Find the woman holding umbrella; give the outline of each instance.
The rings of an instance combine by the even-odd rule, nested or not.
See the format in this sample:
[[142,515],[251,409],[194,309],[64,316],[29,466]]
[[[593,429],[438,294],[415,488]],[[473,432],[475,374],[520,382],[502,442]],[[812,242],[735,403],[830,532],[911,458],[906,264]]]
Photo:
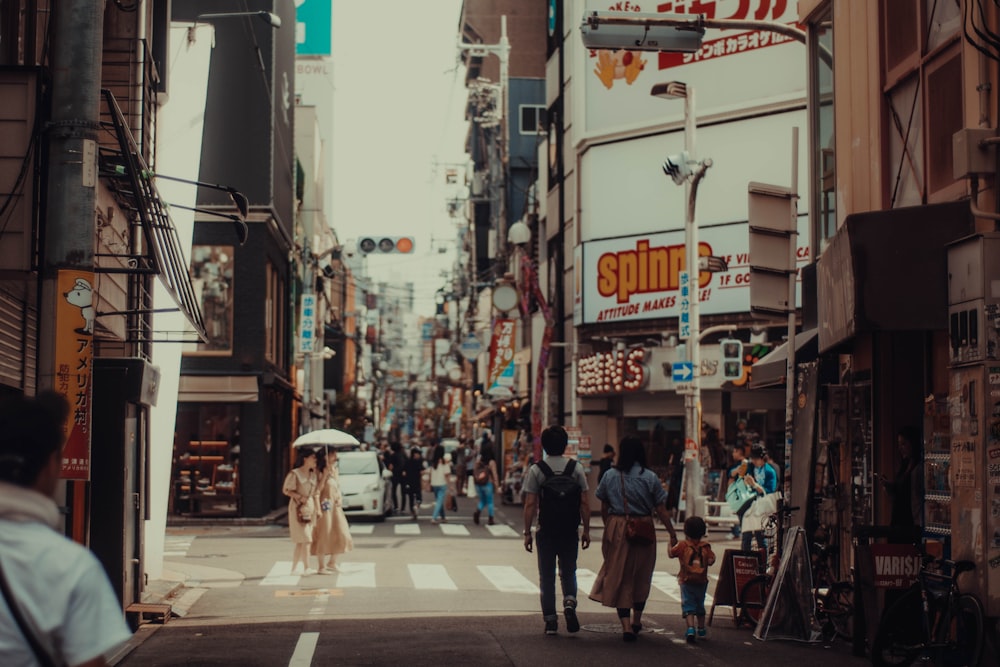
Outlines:
[[311,552],[317,556],[318,570],[322,575],[340,571],[336,564],[336,556],[353,550],[353,541],[346,516],[342,508],[342,496],[339,484],[339,471],[337,465],[338,455],[336,449],[328,451],[320,450],[318,454],[319,488],[319,499],[320,507],[313,541],[311,545]]
[[287,475],[283,485],[283,493],[289,497],[288,517],[290,537],[294,545],[292,561],[292,574],[302,575],[315,574],[316,571],[308,567],[308,557],[313,536],[316,513],[315,497],[318,492],[317,459],[316,451],[310,448],[298,448],[296,456],[296,465]]

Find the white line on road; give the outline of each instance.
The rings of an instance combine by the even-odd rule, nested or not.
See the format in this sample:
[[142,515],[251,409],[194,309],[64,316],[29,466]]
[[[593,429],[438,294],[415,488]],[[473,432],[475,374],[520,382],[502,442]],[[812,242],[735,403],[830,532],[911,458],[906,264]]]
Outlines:
[[[653,573],[652,580],[652,586],[656,588],[677,602],[681,602],[681,598],[680,587],[677,581],[676,575],[665,572],[658,571]],[[713,600],[712,596],[706,592],[705,605],[711,605]]]
[[518,533],[508,525],[504,524],[498,524],[494,525],[487,525],[485,526],[493,537],[517,537]]
[[300,576],[291,574],[291,561],[277,561],[272,567],[268,574],[261,580],[259,585],[264,586],[296,586],[299,582]]
[[407,524],[394,524],[394,533],[397,535],[420,535],[421,532],[419,524],[413,523]]
[[345,562],[338,565],[341,571],[338,576],[337,585],[338,588],[375,588],[375,563],[369,562]]
[[453,590],[457,590],[457,586],[448,574],[446,569],[443,565],[437,564],[409,564],[408,569],[415,588],[420,589]]
[[374,533],[375,526],[372,524],[366,524],[362,525],[356,524],[351,524],[349,527],[351,535],[370,535]]
[[496,589],[502,592],[527,593],[539,594],[539,590],[536,584],[527,579],[515,568],[511,566],[478,565],[478,569]]
[[577,571],[578,599],[581,598],[587,597],[592,589],[596,578],[596,573],[586,568],[578,568]]
[[318,642],[319,632],[302,632],[289,663],[289,667],[310,667],[312,660]]
[[440,528],[443,534],[451,536],[467,536],[470,534],[468,529],[465,525],[444,523],[439,525]]

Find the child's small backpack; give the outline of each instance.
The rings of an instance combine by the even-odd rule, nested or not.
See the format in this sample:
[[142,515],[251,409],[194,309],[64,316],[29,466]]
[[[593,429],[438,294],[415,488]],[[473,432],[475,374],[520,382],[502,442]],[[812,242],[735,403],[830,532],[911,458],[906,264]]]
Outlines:
[[708,566],[705,562],[703,554],[703,545],[692,546],[686,569],[686,581],[693,583],[704,583],[708,581]]

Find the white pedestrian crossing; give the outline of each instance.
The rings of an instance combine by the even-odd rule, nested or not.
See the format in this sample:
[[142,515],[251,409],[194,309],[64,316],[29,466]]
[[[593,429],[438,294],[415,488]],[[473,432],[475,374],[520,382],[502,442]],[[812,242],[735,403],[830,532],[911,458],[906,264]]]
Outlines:
[[485,527],[493,537],[517,537],[518,533],[508,525],[504,524],[497,524],[493,525],[486,525]]
[[523,575],[514,566],[478,565],[478,569],[495,588],[502,592],[539,594],[538,586]]
[[411,579],[415,588],[425,590],[457,590],[457,586],[447,572],[447,570],[442,564],[409,564],[408,567]]
[[301,576],[291,574],[291,561],[279,561],[274,564],[269,572],[258,584],[262,586],[296,586],[300,582]]
[[439,524],[441,531],[444,535],[453,536],[467,536],[471,534],[465,525],[450,523]]
[[351,535],[373,535],[375,527],[374,524],[350,524],[349,526]]
[[[677,575],[659,571],[653,572],[652,582],[652,586],[677,602],[681,602],[681,596],[680,587],[677,580]],[[706,593],[705,604],[707,606],[712,604],[713,599],[710,593]],[[716,577],[710,575],[708,590],[712,590]]]
[[338,565],[340,572],[337,578],[337,588],[376,588],[375,567],[375,563],[367,562],[340,562]]
[[186,556],[194,538],[188,536],[182,537],[165,537],[163,556],[168,557],[181,557]]
[[410,523],[406,524],[394,524],[394,534],[406,536],[421,535],[421,530],[420,525],[416,523]]
[[588,596],[593,587],[593,585],[596,580],[596,573],[591,570],[584,568],[577,568],[577,576],[578,598],[583,598]]

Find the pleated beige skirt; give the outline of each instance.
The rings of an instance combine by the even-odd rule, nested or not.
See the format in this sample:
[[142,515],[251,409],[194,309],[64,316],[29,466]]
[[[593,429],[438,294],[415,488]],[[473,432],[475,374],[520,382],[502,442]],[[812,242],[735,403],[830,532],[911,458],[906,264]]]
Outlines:
[[637,603],[643,603],[648,599],[651,588],[651,581],[656,561],[656,543],[648,545],[636,545],[628,542],[625,536],[626,517],[618,515],[610,515],[606,523],[602,543],[603,563],[590,593],[589,598],[607,607],[618,608],[632,608]]

